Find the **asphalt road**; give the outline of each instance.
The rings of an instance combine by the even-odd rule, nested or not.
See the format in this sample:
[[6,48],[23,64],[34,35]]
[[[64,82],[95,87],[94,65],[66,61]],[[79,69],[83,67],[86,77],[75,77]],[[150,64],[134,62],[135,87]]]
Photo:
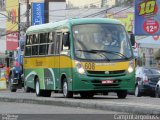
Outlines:
[[5,102],[0,102],[0,114],[120,114],[120,112],[107,111],[101,110],[90,109],[86,109],[78,107],[68,107],[49,105],[32,104],[22,103]]
[[12,93],[8,91],[0,91],[0,101],[3,102],[9,102],[26,103],[37,104],[46,105],[50,105],[76,107],[91,109],[106,110],[126,113],[139,114],[156,114],[160,115],[160,98],[144,97],[136,97],[132,95],[128,95],[126,99],[118,99],[116,94],[112,93],[107,96],[97,95],[92,99],[81,99],[79,95],[75,95],[74,98],[69,99],[63,98],[63,95],[61,94],[57,94],[53,93],[51,97],[48,98],[44,97],[38,97],[34,94],[36,93],[23,93],[22,89],[15,93]]
[[123,114],[125,113],[117,112],[103,110],[87,109],[76,107],[68,107],[49,105],[31,104],[22,103],[6,102],[0,102],[0,120],[71,120],[69,119],[81,120],[85,119],[86,120],[96,120],[98,119],[105,120],[109,119],[110,120],[114,119],[114,116],[121,114]]

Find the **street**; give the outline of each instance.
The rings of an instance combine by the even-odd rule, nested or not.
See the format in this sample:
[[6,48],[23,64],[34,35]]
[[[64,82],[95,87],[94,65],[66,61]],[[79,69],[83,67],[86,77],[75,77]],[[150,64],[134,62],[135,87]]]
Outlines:
[[160,0],[0,0],[0,66],[0,120],[57,120],[108,120],[160,120],[160,16]]
[[55,119],[62,120],[73,119],[82,120],[82,118],[95,120],[98,118],[104,119],[105,120],[109,118],[113,119],[114,117],[114,115],[120,114],[124,114],[124,113],[109,111],[98,110],[88,109],[79,108],[71,107],[67,107],[48,105],[31,104],[21,103],[20,103],[2,102],[0,102],[0,119],[5,120],[6,118],[10,120],[10,119],[21,120],[29,120],[27,119],[34,120],[50,120],[52,119],[57,120]]
[[119,113],[120,115],[120,112],[107,111],[101,110],[87,109],[76,107],[68,107],[49,105],[32,104],[22,103],[5,102],[0,102],[0,114],[117,114]]
[[[160,100],[159,98],[145,97],[136,97],[132,95],[128,95],[126,99],[118,99],[116,95],[117,94],[111,93],[107,96],[101,95],[97,95],[92,99],[82,99],[79,95],[75,95],[74,98],[69,99],[65,98],[64,99],[62,94],[54,93],[53,92],[51,97],[38,97],[33,93],[24,93],[23,90],[18,90],[17,92],[13,93],[7,90],[4,91],[0,91],[0,100],[1,102],[5,102],[8,104],[2,104],[1,107],[5,107],[4,112],[5,112],[5,110],[12,113],[25,113],[23,114],[30,113],[37,113],[37,108],[38,108],[38,114],[39,113],[45,113],[43,114],[49,113],[53,113],[58,114],[60,111],[65,114],[70,113],[73,111],[78,114],[79,113],[89,113],[87,114],[96,113],[104,114],[109,113],[113,113],[113,114],[117,112],[137,114],[158,114],[160,113],[160,109],[159,104],[160,104]],[[8,102],[15,102],[20,106],[16,106],[17,110],[18,111],[12,111],[12,109],[7,108],[10,107]],[[64,112],[61,107],[71,107],[73,108],[68,108],[67,113],[65,109]],[[27,111],[28,109],[32,110],[32,106],[40,106],[38,107],[33,107],[33,111]],[[45,108],[48,110],[39,109],[40,108]],[[53,106],[58,106],[58,109],[55,110],[56,107]],[[24,105],[28,107],[25,109]],[[93,111],[96,110],[96,109],[101,111]],[[31,104],[33,105],[27,105],[29,104],[27,103]],[[10,105],[13,106],[14,109],[14,105]],[[0,113],[2,112],[3,113],[1,110]],[[7,107],[5,108],[6,105]],[[82,108],[84,109],[79,109]]]

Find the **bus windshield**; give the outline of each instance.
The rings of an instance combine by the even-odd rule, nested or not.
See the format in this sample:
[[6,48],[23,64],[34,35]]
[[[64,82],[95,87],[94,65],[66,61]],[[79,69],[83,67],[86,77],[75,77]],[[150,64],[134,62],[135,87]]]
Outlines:
[[102,60],[106,60],[110,61],[111,60],[125,60],[131,58],[133,54],[132,55],[132,50],[127,34],[122,25],[114,24],[83,24],[81,25],[76,25],[72,27],[73,36],[74,46],[75,56],[80,59]]

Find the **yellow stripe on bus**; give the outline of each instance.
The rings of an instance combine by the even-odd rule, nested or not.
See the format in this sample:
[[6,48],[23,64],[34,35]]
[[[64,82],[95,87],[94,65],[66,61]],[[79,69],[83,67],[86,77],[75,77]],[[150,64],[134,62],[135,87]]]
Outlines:
[[[75,61],[70,58],[66,56],[52,56],[48,57],[44,57],[28,58],[24,58],[24,67],[25,69],[42,68],[74,68],[75,66]],[[129,61],[124,61],[126,62],[104,62],[106,63],[102,62],[81,62],[81,63],[84,68],[84,69],[94,71],[99,71],[110,70],[114,71],[119,70],[124,70],[128,69],[129,63]]]
[[69,57],[65,56],[59,56],[61,57],[57,56],[53,56],[51,57],[44,57],[28,58],[24,58],[24,68],[28,69],[35,68],[70,68],[72,67],[71,62],[72,64],[72,61]]

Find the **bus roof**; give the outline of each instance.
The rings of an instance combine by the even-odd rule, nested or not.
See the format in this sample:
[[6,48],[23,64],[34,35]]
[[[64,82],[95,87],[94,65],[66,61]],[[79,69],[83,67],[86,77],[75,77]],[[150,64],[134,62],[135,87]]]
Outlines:
[[44,24],[32,26],[27,29],[26,33],[28,34],[48,31],[55,29],[53,28],[62,27],[66,27],[70,25],[82,24],[97,23],[107,23],[116,24],[120,24],[122,23],[118,20],[106,18],[76,18],[72,19],[69,19],[57,22],[51,23],[53,22]]

